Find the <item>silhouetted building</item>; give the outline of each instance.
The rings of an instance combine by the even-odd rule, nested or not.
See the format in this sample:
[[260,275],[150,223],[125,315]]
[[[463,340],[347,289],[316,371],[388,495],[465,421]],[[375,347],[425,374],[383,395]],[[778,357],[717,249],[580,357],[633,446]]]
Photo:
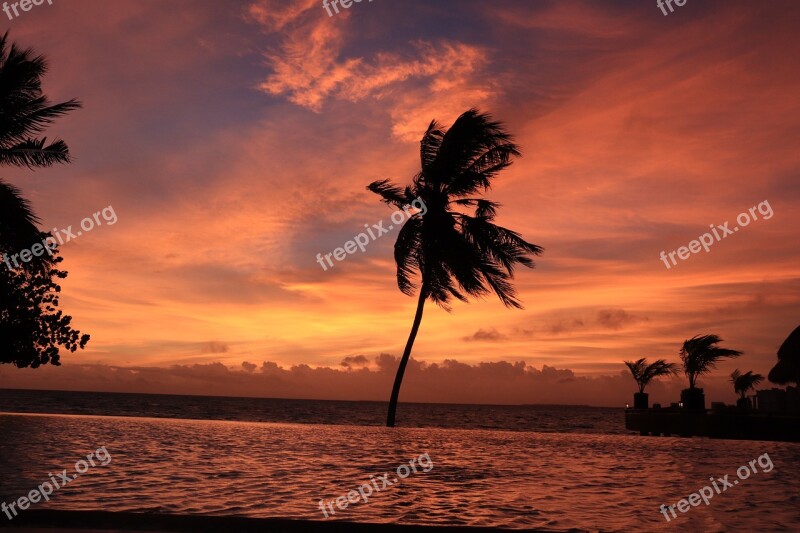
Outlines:
[[758,390],[756,396],[756,404],[758,411],[766,413],[800,413],[800,393],[797,387],[789,387],[786,390],[775,388],[767,390]]

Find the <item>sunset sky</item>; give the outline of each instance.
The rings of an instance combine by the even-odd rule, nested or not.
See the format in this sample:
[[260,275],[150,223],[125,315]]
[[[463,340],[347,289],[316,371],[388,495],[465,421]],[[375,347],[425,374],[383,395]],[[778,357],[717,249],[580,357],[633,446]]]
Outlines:
[[[499,176],[486,196],[502,204],[497,221],[546,249],[534,270],[520,270],[514,280],[525,310],[506,309],[496,297],[454,304],[451,314],[428,304],[400,399],[407,401],[621,405],[636,389],[621,360],[645,357],[676,361],[680,343],[695,334],[715,333],[746,354],[702,381],[713,401],[735,398],[726,377],[736,367],[768,374],[782,340],[800,323],[800,149],[800,2],[691,1],[665,17],[653,0],[612,2],[420,0],[362,2],[330,18],[319,1],[266,0],[253,2],[56,0],[3,22],[13,41],[46,55],[51,64],[43,89],[54,102],[77,97],[85,106],[56,123],[47,134],[68,141],[75,163],[43,170],[3,168],[1,175],[31,199],[44,229],[77,227],[83,218],[112,205],[119,221],[90,231],[60,248],[68,278],[60,302],[78,329],[93,336],[86,350],[62,355],[63,367],[32,370],[0,367],[0,387],[371,400],[386,400],[417,304],[396,287],[392,250],[396,229],[325,272],[316,261],[372,224],[388,220],[392,211],[364,187],[386,177],[406,185],[419,169],[419,139],[432,118],[449,125],[460,113],[475,106],[507,124],[524,155]],[[700,235],[766,201],[774,216],[759,220],[668,269],[658,255],[686,246]],[[652,387],[654,401],[676,401],[684,377]]]

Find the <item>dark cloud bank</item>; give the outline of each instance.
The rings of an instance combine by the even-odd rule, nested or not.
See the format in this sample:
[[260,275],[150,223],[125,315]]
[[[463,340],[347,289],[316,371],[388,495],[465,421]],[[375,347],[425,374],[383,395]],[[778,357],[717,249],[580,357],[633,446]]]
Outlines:
[[[35,369],[0,368],[0,388],[11,388],[227,396],[313,399],[386,401],[394,379],[398,358],[387,353],[371,360],[361,355],[345,358],[338,368],[322,367],[313,368],[304,364],[284,368],[273,362],[243,362],[240,368],[231,368],[221,363],[178,365],[167,367],[123,367],[89,364],[72,364]],[[562,404],[608,406],[623,406],[632,399],[635,384],[624,367],[618,374],[605,376],[578,376],[571,370],[545,366],[540,369],[522,362],[490,362],[467,364],[452,360],[436,363],[426,363],[411,359],[404,379],[401,401],[412,402],[509,404]],[[676,401],[685,384],[681,377],[653,383],[648,389],[654,402]],[[719,376],[708,378],[703,384],[710,401],[734,401],[734,396],[725,380]]]

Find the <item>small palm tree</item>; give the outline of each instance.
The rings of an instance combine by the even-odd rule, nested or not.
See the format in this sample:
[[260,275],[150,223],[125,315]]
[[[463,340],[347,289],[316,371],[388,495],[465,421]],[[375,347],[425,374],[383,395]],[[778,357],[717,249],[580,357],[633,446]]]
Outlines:
[[746,397],[746,393],[764,380],[764,376],[749,371],[743,374],[737,369],[731,374],[730,382],[734,385],[734,391],[741,396],[739,397],[744,400]]
[[639,392],[644,393],[645,387],[654,379],[658,377],[677,374],[678,370],[678,365],[674,363],[668,363],[664,360],[660,359],[651,364],[648,364],[646,358],[641,358],[635,362],[625,361],[625,363],[630,370],[634,379],[639,386]]
[[[385,180],[373,182],[367,189],[377,194],[389,205],[402,208],[415,201],[424,203],[424,211],[412,214],[399,232],[394,249],[399,290],[410,296],[419,288],[417,308],[412,328],[399,365],[391,396],[387,420],[387,427],[393,427],[401,383],[422,318],[425,301],[429,299],[447,311],[452,298],[467,302],[469,296],[483,296],[493,291],[507,307],[522,308],[511,282],[516,264],[534,268],[534,262],[528,255],[540,255],[544,249],[524,240],[519,233],[496,225],[494,221],[499,204],[477,197],[489,189],[493,178],[512,163],[512,158],[521,154],[501,123],[493,121],[490,116],[471,109],[460,116],[447,131],[434,120],[421,139],[421,171],[413,178],[411,186],[402,189]],[[474,214],[463,213],[469,209],[474,209]]]
[[689,379],[689,389],[695,389],[698,377],[708,373],[714,368],[719,361],[725,358],[734,358],[742,355],[743,352],[736,350],[715,346],[723,341],[719,336],[711,334],[709,335],[698,335],[689,340],[685,340],[680,353],[680,357],[683,364],[684,372]]
[[698,377],[709,373],[719,361],[725,358],[733,358],[743,355],[741,351],[716,346],[723,340],[718,336],[710,333],[710,335],[699,335],[684,341],[680,354],[684,372],[689,380],[689,388],[682,391],[681,397],[687,409],[705,409],[705,399],[703,390],[696,387]]

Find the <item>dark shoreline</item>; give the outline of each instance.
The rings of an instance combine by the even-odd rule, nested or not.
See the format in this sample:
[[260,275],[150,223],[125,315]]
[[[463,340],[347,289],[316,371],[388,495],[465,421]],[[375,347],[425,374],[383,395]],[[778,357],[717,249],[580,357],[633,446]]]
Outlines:
[[12,521],[1,520],[0,527],[12,531],[43,532],[68,530],[74,533],[86,531],[183,533],[206,532],[270,532],[279,533],[352,532],[357,533],[380,532],[420,533],[483,532],[507,532],[580,533],[584,530],[507,529],[465,526],[428,526],[373,523],[358,523],[342,521],[304,520],[295,520],[275,518],[258,518],[156,514],[122,513],[113,512],[40,510],[22,513]]

